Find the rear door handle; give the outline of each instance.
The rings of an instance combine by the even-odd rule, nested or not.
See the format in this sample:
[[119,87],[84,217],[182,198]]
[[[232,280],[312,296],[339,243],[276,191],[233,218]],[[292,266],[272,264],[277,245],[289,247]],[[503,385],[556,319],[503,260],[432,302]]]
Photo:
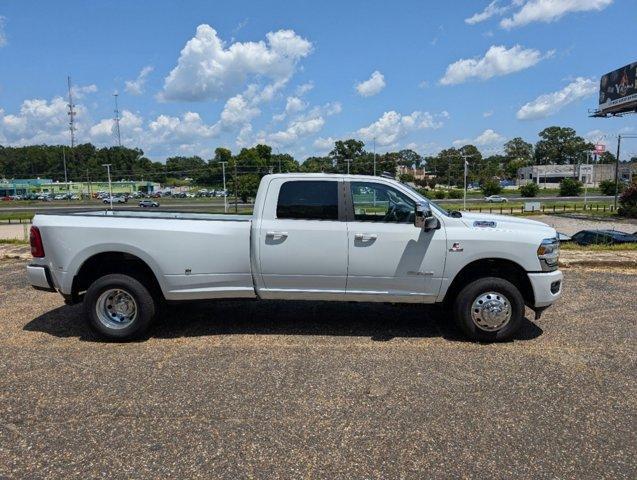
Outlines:
[[376,240],[377,238],[377,234],[376,234],[356,233],[354,236],[355,240],[364,241],[369,241]]
[[287,232],[279,231],[267,231],[265,236],[275,239],[280,239],[289,237]]

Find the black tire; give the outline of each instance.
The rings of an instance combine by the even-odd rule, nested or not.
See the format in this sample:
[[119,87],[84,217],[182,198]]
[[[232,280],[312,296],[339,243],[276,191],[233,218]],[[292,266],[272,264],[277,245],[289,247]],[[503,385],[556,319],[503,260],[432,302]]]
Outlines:
[[[485,277],[469,283],[461,290],[455,299],[453,306],[453,316],[458,326],[470,340],[482,342],[496,342],[510,340],[518,331],[522,325],[525,311],[525,305],[523,297],[517,287],[507,280],[496,277]],[[472,317],[472,304],[480,296],[490,292],[496,292],[505,296],[510,304],[511,316],[508,322],[499,329],[494,331],[485,331],[476,324]]]
[[[86,293],[84,300],[84,306],[85,316],[92,331],[102,338],[119,341],[137,339],[143,336],[151,324],[155,316],[156,302],[147,288],[138,280],[130,276],[122,274],[110,274],[102,277],[91,284]],[[111,328],[101,320],[98,314],[98,302],[101,294],[111,289],[123,290],[135,300],[137,315],[126,327]]]

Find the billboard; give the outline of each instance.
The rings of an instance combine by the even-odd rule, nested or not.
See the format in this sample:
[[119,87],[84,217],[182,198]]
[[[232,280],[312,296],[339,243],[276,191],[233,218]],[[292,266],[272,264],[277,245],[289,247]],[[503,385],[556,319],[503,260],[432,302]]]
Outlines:
[[600,113],[620,113],[630,111],[634,111],[637,107],[637,61],[621,68],[606,74],[602,76],[600,82],[599,109]]

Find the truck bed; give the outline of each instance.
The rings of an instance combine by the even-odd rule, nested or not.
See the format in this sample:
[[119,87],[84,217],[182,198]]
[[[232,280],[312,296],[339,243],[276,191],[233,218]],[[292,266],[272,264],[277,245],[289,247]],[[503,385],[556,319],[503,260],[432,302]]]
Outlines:
[[108,210],[104,211],[83,211],[37,214],[33,223],[41,232],[46,256],[36,262],[49,268],[56,287],[64,294],[71,292],[73,278],[88,259],[100,254],[121,253],[134,256],[146,263],[156,276],[166,299],[176,300],[237,297],[251,297],[255,296],[251,270],[250,255],[251,215],[231,215],[188,212]]

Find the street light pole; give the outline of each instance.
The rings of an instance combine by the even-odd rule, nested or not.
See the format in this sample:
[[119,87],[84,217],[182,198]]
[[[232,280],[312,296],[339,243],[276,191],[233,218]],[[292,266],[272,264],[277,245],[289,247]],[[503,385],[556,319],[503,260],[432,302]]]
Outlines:
[[104,164],[101,166],[106,167],[107,171],[109,188],[109,193],[110,207],[112,211],[113,209],[113,201],[112,186],[110,170],[111,164]]
[[614,206],[614,211],[617,212],[618,194],[619,188],[618,190],[619,182],[619,168],[620,148],[622,135],[619,133],[617,143],[617,152],[615,166],[615,183]]

